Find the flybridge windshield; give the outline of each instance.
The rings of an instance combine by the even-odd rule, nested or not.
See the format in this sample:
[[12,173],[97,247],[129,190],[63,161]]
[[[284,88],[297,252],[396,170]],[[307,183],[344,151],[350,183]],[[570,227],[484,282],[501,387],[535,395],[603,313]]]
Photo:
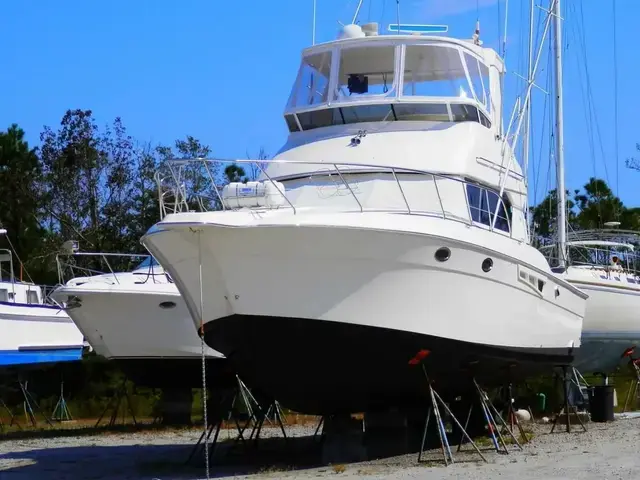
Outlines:
[[[288,110],[298,110],[330,102],[353,102],[364,100],[370,102],[372,98],[421,97],[434,97],[444,99],[475,100],[490,113],[489,71],[486,65],[472,54],[455,45],[433,44],[426,43],[407,45],[365,45],[347,46],[324,52],[311,54],[304,57],[288,103]],[[337,63],[334,56],[338,57]]]

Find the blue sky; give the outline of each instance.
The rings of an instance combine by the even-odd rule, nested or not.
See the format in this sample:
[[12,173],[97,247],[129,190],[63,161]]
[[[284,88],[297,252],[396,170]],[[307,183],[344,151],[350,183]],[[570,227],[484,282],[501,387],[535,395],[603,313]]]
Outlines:
[[[190,134],[210,145],[215,156],[228,158],[245,157],[245,151],[257,152],[261,146],[273,154],[285,140],[287,131],[281,115],[298,67],[300,50],[311,43],[312,0],[282,0],[235,2],[196,0],[173,2],[162,0],[112,1],[68,0],[61,2],[25,0],[4,4],[0,27],[4,43],[4,63],[0,78],[0,127],[16,122],[25,130],[30,143],[37,146],[43,125],[57,126],[66,108],[91,108],[101,125],[120,115],[130,134],[141,141],[166,144]],[[565,142],[568,187],[578,188],[594,173],[607,179],[627,205],[640,205],[640,174],[624,168],[624,159],[635,154],[635,145],[640,138],[636,124],[636,100],[626,98],[637,90],[638,58],[635,33],[640,12],[638,0],[616,0],[617,22],[619,113],[619,181],[617,185],[614,141],[613,46],[612,0],[563,0],[567,8],[565,67]],[[452,36],[470,37],[479,16],[484,45],[498,47],[498,14],[504,16],[505,0],[400,0],[400,20],[407,23],[446,23]],[[511,0],[507,39],[507,103],[511,106],[521,83],[511,72],[523,69],[527,0]],[[583,10],[591,85],[605,159],[598,144],[595,166],[590,150],[580,85],[586,84],[577,60],[583,53],[576,36],[580,3]],[[334,39],[340,22],[349,23],[358,0],[318,0],[317,41]],[[396,0],[364,0],[360,21],[396,22]],[[535,189],[531,181],[531,197],[541,198],[547,188],[548,155],[543,154],[540,161],[531,161],[540,171]],[[542,106],[543,95],[536,91],[535,102]],[[544,121],[536,115],[536,126]],[[545,83],[545,71],[539,81]]]

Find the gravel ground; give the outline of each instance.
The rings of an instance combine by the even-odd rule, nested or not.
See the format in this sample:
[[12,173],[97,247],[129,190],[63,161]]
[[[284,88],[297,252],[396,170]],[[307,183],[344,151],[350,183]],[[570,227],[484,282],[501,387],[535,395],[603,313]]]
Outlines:
[[[472,447],[466,444],[460,454],[453,454],[457,464],[444,468],[439,452],[431,452],[419,466],[416,455],[407,455],[368,462],[334,466],[322,466],[296,452],[291,445],[295,442],[309,446],[314,427],[287,426],[287,433],[294,438],[289,443],[290,449],[275,447],[279,433],[275,428],[264,429],[263,437],[273,437],[260,448],[263,457],[250,464],[226,461],[222,464],[221,457],[211,470],[211,478],[301,478],[336,477],[354,479],[371,479],[386,478],[395,480],[417,478],[450,479],[455,478],[478,479],[482,478],[527,479],[620,479],[636,478],[640,469],[640,456],[637,442],[640,419],[618,419],[612,424],[589,424],[587,434],[576,428],[576,433],[549,433],[550,425],[534,425],[534,441],[524,446],[524,451],[514,451],[508,455],[499,455],[483,447],[489,463],[480,463],[478,455],[470,453]],[[198,431],[191,430],[179,432],[150,432],[123,434],[109,434],[0,441],[0,478],[4,480],[43,479],[89,479],[104,480],[127,479],[205,479],[203,462],[199,460],[189,467],[184,463],[198,437]],[[231,432],[221,432],[221,438],[231,437]]]

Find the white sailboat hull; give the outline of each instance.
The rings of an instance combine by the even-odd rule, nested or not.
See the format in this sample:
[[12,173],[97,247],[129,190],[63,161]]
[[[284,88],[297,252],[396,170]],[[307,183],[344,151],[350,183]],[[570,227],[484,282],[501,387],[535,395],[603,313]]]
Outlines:
[[626,349],[640,346],[640,289],[627,281],[627,275],[623,273],[603,279],[600,275],[607,276],[603,270],[584,271],[569,268],[566,279],[589,295],[585,314],[582,338],[582,346],[575,360],[575,365],[582,373],[611,373],[624,364],[622,356]]

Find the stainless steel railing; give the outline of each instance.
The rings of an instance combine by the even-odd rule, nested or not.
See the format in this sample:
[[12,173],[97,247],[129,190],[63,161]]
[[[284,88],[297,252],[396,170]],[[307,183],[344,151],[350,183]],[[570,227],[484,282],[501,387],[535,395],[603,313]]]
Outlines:
[[[134,269],[140,272],[139,283],[161,283],[172,282],[171,278],[162,270],[160,274],[156,272],[155,268],[161,268],[151,255],[143,254],[110,253],[94,252],[73,252],[73,253],[56,254],[56,260],[59,284],[64,284],[77,277],[91,277],[99,275],[106,275],[116,283],[121,284],[118,273],[131,273]],[[136,267],[148,259],[150,264],[142,269]],[[159,280],[164,277],[164,281]]]
[[[457,221],[513,236],[512,216],[508,214],[507,204],[490,188],[450,175],[422,170],[399,167],[357,163],[274,160],[230,160],[200,158],[167,160],[155,174],[162,218],[169,214],[193,211],[226,210],[227,208],[221,194],[222,182],[216,179],[216,173],[222,165],[237,164],[254,164],[261,173],[261,181],[271,183],[287,204],[279,208],[290,208],[293,214],[298,214],[300,207],[295,205],[280,188],[277,182],[305,178],[314,178],[336,176],[352,198],[358,212],[383,211],[398,213],[398,208],[369,208],[361,202],[356,193],[357,178],[346,178],[368,173],[387,174],[393,179],[402,199],[403,206],[401,214],[436,216],[444,219]],[[412,176],[422,175],[433,184],[438,203],[433,210],[427,211],[412,207],[402,180],[398,176],[408,174]],[[463,216],[451,214],[447,209],[441,192],[442,182],[454,182],[461,185],[467,214]],[[485,195],[485,205],[470,205],[467,188],[471,185],[478,188],[481,195]],[[281,166],[310,166],[315,168],[299,168],[299,173],[275,176],[268,172]],[[495,216],[496,202],[491,206],[490,193],[501,206],[505,216]],[[495,223],[499,218],[507,222],[508,231],[496,228]],[[473,219],[484,215],[489,219],[489,224]],[[318,170],[319,165],[323,171]]]

